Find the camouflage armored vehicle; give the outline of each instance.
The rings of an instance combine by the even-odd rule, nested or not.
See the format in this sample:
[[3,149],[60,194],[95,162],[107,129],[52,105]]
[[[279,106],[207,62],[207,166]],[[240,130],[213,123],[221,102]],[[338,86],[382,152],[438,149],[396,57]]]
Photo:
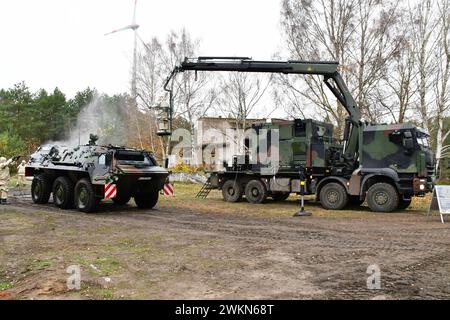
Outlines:
[[153,156],[146,151],[112,146],[98,146],[91,143],[87,145],[82,145],[74,148],[58,145],[40,146],[32,156],[26,167],[26,176],[33,177],[31,192],[33,201],[38,204],[48,203],[51,192],[53,196],[54,203],[58,208],[66,209],[75,207],[82,212],[94,212],[102,199],[111,199],[116,204],[121,205],[125,204],[133,197],[136,204],[139,208],[147,209],[155,206],[158,200],[159,191],[163,188],[169,173],[163,168],[159,167]]
[[[323,76],[323,81],[339,103],[348,113],[345,123],[343,138],[340,144],[332,140],[332,126],[310,120],[295,120],[290,124],[276,126],[264,125],[271,130],[278,130],[279,138],[279,167],[272,164],[250,164],[245,155],[235,157],[234,163],[223,171],[212,173],[208,184],[203,188],[221,188],[225,201],[237,201],[244,195],[251,203],[261,203],[269,196],[275,199],[284,199],[292,192],[299,192],[300,175],[305,176],[306,192],[314,194],[324,208],[335,210],[343,209],[349,203],[360,204],[366,200],[372,211],[388,212],[408,207],[413,196],[422,196],[433,189],[434,171],[434,159],[428,144],[428,134],[412,124],[370,124],[362,119],[360,110],[339,72],[337,62],[319,61],[257,61],[244,57],[200,57],[196,59],[187,58],[172,71],[165,84],[165,89],[172,96],[169,83],[177,73],[188,71],[218,71],[280,73],[286,75],[316,75]],[[171,98],[169,108],[173,109],[173,103]]]

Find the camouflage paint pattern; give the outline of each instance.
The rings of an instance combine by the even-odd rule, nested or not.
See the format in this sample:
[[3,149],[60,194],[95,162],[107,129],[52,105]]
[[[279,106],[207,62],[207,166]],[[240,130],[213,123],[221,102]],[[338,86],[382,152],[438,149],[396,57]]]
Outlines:
[[[85,145],[74,147],[70,147],[58,145],[40,146],[35,153],[31,155],[30,160],[26,166],[26,175],[31,176],[37,171],[45,171],[50,173],[63,170],[67,172],[71,172],[75,175],[79,174],[84,175],[88,174],[92,184],[101,186],[114,181],[117,184],[119,191],[134,192],[139,181],[140,188],[145,189],[154,189],[161,190],[168,176],[168,171],[158,165],[152,156],[143,150],[129,149],[121,147],[108,146]],[[121,153],[127,152],[139,155],[143,155],[147,162],[128,164],[130,163],[120,163],[115,157]]]
[[[403,124],[383,125],[377,125],[367,126],[363,132],[362,155],[360,161],[362,168],[390,168],[394,170],[398,173],[403,173],[416,174],[420,177],[427,177],[427,164],[430,168],[434,163],[426,163],[426,158],[431,158],[431,151],[423,149],[417,144],[416,135],[416,127],[408,123]],[[410,132],[415,147],[409,150],[404,146],[405,132]]]

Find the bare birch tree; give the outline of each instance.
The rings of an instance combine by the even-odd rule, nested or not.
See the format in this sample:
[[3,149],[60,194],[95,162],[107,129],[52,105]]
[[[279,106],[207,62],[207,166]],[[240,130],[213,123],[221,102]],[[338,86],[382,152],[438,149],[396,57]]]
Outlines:
[[444,128],[444,121],[448,116],[448,112],[450,108],[450,3],[446,0],[442,0],[438,5],[439,14],[438,23],[438,39],[437,50],[435,51],[436,67],[435,77],[433,81],[434,85],[434,91],[436,102],[436,126],[436,169],[441,170],[440,164],[442,159],[450,156],[450,145],[445,145],[445,142],[450,134],[450,128]]

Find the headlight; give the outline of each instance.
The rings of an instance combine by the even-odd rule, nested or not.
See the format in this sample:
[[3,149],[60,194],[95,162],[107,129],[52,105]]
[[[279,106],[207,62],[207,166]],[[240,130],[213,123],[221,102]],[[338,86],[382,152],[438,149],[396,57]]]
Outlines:
[[425,190],[425,185],[424,184],[420,184],[419,189],[421,190]]

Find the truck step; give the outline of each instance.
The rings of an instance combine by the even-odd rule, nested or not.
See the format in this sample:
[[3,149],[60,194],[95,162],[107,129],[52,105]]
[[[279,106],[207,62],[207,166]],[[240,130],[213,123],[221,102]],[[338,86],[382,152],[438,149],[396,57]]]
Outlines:
[[209,177],[206,182],[203,185],[199,192],[197,193],[196,198],[203,199],[204,199],[208,196],[210,192],[213,188],[210,182],[210,181]]

